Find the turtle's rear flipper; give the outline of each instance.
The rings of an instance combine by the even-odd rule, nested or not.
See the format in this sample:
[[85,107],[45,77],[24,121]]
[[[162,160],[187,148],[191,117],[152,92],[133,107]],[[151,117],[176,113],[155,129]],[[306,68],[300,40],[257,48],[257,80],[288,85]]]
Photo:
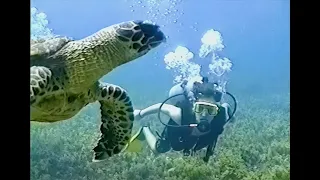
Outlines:
[[103,83],[105,84],[99,84],[96,93],[96,100],[100,101],[101,107],[101,119],[102,123],[100,127],[101,136],[94,150],[94,154],[93,161],[98,162],[107,159],[107,158],[120,153],[126,146],[130,139],[131,135],[134,117],[133,114],[133,107],[130,99],[126,91],[122,88],[118,86],[111,84]]

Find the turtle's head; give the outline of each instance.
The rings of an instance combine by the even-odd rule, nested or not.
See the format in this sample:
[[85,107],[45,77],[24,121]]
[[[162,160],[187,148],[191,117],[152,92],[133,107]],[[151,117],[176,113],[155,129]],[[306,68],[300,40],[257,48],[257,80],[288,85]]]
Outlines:
[[142,56],[146,54],[152,49],[158,47],[161,43],[166,42],[166,38],[163,32],[161,31],[159,26],[154,23],[147,21],[143,21],[138,20],[134,21],[130,21],[122,23],[119,26],[117,30],[116,28],[117,37],[127,45],[130,50],[130,60],[135,59]]

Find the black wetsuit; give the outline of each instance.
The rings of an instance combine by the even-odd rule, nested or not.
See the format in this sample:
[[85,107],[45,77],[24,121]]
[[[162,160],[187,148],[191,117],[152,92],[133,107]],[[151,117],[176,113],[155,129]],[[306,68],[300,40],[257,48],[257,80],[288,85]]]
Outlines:
[[[170,127],[166,126],[161,135],[161,139],[157,139],[156,148],[157,152],[164,153],[170,150],[171,148],[176,151],[182,151],[187,155],[192,151],[196,151],[201,149],[205,147],[211,146],[211,148],[214,148],[219,135],[223,132],[227,117],[226,116],[226,111],[224,107],[220,107],[219,113],[217,115],[211,122],[211,131],[204,135],[198,137],[191,134],[194,127]],[[181,118],[182,124],[189,124],[195,121],[195,116],[191,110],[192,106],[190,102],[186,100],[182,103],[176,104],[177,107],[181,108],[182,112],[182,116]],[[171,118],[168,123],[170,125],[178,125]]]

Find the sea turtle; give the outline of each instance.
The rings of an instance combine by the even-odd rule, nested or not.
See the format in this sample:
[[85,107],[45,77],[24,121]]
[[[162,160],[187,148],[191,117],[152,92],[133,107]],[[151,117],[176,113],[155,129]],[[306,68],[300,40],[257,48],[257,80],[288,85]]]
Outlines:
[[121,65],[141,57],[166,40],[164,34],[156,24],[145,21],[136,20],[124,22],[107,27],[89,36],[79,40],[73,40],[63,37],[58,37],[36,43],[31,41],[30,70],[30,97],[31,121],[46,122],[55,122],[69,119],[74,116],[85,106],[90,103],[99,101],[101,112],[101,124],[100,129],[101,135],[94,149],[94,162],[104,160],[122,151],[127,144],[130,138],[134,119],[132,102],[125,89],[119,86],[112,84],[99,82],[100,78],[111,71],[115,68]]

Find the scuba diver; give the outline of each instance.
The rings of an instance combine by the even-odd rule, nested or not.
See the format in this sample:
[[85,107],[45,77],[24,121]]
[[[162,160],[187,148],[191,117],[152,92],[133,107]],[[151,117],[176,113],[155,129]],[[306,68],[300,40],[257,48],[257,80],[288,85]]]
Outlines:
[[[170,90],[168,99],[162,103],[155,104],[144,109],[134,111],[135,120],[140,120],[148,115],[157,113],[161,123],[165,125],[165,127],[161,135],[157,132],[158,138],[153,134],[148,126],[141,127],[135,135],[131,139],[127,147],[128,151],[137,151],[129,149],[134,149],[137,144],[136,141],[146,140],[151,149],[156,153],[164,153],[170,150],[178,151],[182,151],[185,156],[193,155],[197,151],[206,147],[206,154],[203,160],[207,163],[211,155],[212,155],[219,136],[224,131],[224,125],[232,119],[233,120],[236,109],[236,101],[233,95],[227,92],[227,94],[232,97],[235,102],[235,106],[233,111],[228,103],[221,103],[223,93],[220,86],[217,83],[209,82],[207,77],[202,77],[202,81],[185,81],[172,87]],[[171,118],[167,123],[163,123],[160,117],[160,112],[165,114]],[[164,103],[170,99],[173,105]]]

